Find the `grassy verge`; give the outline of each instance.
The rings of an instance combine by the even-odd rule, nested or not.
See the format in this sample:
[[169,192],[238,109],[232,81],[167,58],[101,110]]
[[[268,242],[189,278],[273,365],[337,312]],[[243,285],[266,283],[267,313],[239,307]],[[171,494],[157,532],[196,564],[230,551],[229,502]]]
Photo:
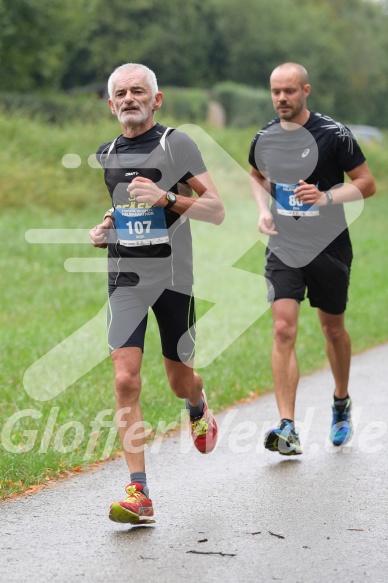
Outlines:
[[[83,467],[117,452],[121,447],[113,429],[113,373],[109,358],[104,358],[51,400],[41,401],[29,395],[23,382],[25,372],[38,360],[98,314],[106,302],[106,282],[104,273],[69,273],[63,268],[68,257],[103,258],[105,252],[81,243],[40,245],[28,243],[24,234],[30,229],[88,229],[98,222],[108,203],[100,171],[91,168],[86,161],[97,145],[117,133],[115,125],[64,128],[60,130],[24,120],[0,118],[5,143],[14,136],[7,158],[2,167],[3,183],[2,203],[5,210],[0,220],[2,289],[0,316],[2,351],[0,413],[0,494],[3,498],[71,469]],[[365,204],[364,211],[351,227],[355,256],[347,320],[355,353],[385,341],[388,337],[387,305],[388,279],[384,241],[388,203],[384,193],[388,190],[381,177],[379,194]],[[255,310],[260,303],[258,290],[257,307],[254,301],[248,306],[252,313],[251,322],[201,372],[214,410],[220,410],[239,400],[271,391],[270,354],[272,337],[270,312]],[[243,244],[233,260],[235,272],[261,275],[263,267],[263,244],[255,233],[256,213],[246,191],[239,196],[221,173],[216,182],[224,196],[228,216],[246,225],[246,233],[235,239],[229,234],[224,240],[225,231],[200,225],[198,235],[204,233],[205,245],[200,254],[199,287],[202,274],[209,272],[243,238]],[[142,401],[145,418],[155,431],[161,419],[167,424],[179,421],[181,405],[168,388],[161,360],[159,340],[155,322],[151,316],[147,335],[144,362]],[[297,349],[303,375],[326,365],[323,341],[315,313],[305,302],[302,309]],[[251,131],[215,131],[214,138],[244,167]],[[100,321],[95,337],[85,330],[84,341],[69,360],[68,367],[71,371],[77,359],[87,361],[91,355],[85,348],[95,341],[98,350],[104,350],[105,330]],[[62,156],[70,152],[80,155],[82,163],[77,169],[65,169],[61,163]],[[207,312],[211,298],[199,292],[198,317]],[[371,163],[379,174],[380,151],[371,151]],[[227,306],[224,319],[233,317],[233,306]],[[101,428],[95,420],[99,415],[107,427]],[[247,298],[249,290],[241,286],[241,290]],[[213,336],[220,334],[220,323]],[[23,139],[25,130],[30,139]]]

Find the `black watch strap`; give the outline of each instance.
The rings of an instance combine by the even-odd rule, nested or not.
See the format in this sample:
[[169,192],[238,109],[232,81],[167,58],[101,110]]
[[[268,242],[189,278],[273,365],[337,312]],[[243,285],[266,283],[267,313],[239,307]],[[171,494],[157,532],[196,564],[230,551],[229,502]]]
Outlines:
[[176,195],[173,193],[169,191],[166,194],[167,203],[164,208],[166,209],[170,209],[176,202]]

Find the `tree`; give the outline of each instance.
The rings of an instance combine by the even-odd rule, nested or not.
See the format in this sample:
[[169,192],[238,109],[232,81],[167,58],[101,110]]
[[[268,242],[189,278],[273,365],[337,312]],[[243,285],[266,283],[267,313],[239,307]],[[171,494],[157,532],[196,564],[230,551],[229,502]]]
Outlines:
[[58,89],[69,89],[95,83],[105,83],[112,69],[125,62],[142,62],[155,70],[161,86],[172,86],[210,88],[219,82],[230,81],[259,88],[268,88],[269,75],[274,67],[285,61],[299,61],[308,69],[313,89],[309,102],[310,106],[347,122],[371,123],[388,128],[388,112],[384,106],[388,88],[387,38],[388,0],[292,0],[187,0],[109,0],[0,0],[0,52],[1,58],[0,79],[3,90],[16,91]]
[[39,88],[58,88],[61,84],[63,76],[72,53],[75,42],[80,42],[84,36],[89,13],[94,10],[94,0],[71,0],[67,2],[60,0],[0,0],[0,54],[1,58],[0,81],[3,90],[16,91],[22,91]]

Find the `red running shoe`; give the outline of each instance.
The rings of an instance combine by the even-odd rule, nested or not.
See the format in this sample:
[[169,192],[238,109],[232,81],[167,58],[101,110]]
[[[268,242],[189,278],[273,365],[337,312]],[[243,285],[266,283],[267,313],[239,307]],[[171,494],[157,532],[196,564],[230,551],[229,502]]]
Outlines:
[[212,452],[216,445],[218,429],[216,421],[211,411],[209,410],[204,389],[202,392],[202,396],[204,403],[204,408],[202,417],[193,421],[190,419],[191,429],[191,435],[195,446],[200,453],[206,454]]
[[142,485],[135,482],[127,485],[125,490],[128,495],[126,499],[123,501],[114,502],[110,508],[109,519],[115,522],[137,524],[144,524],[155,523],[152,502],[142,491]]

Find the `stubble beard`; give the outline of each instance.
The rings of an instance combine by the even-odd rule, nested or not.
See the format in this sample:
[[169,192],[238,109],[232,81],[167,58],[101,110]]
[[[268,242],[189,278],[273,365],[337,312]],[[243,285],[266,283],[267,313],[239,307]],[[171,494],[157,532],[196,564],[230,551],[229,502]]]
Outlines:
[[289,109],[285,112],[282,113],[278,111],[279,117],[283,120],[287,121],[291,121],[299,115],[302,110],[302,108],[303,104],[299,103],[294,109],[292,106],[286,105],[291,109]]
[[117,118],[120,123],[121,124],[126,127],[134,127],[139,126],[146,122],[148,118],[145,113],[138,110],[133,110],[135,113],[125,111],[118,114]]

